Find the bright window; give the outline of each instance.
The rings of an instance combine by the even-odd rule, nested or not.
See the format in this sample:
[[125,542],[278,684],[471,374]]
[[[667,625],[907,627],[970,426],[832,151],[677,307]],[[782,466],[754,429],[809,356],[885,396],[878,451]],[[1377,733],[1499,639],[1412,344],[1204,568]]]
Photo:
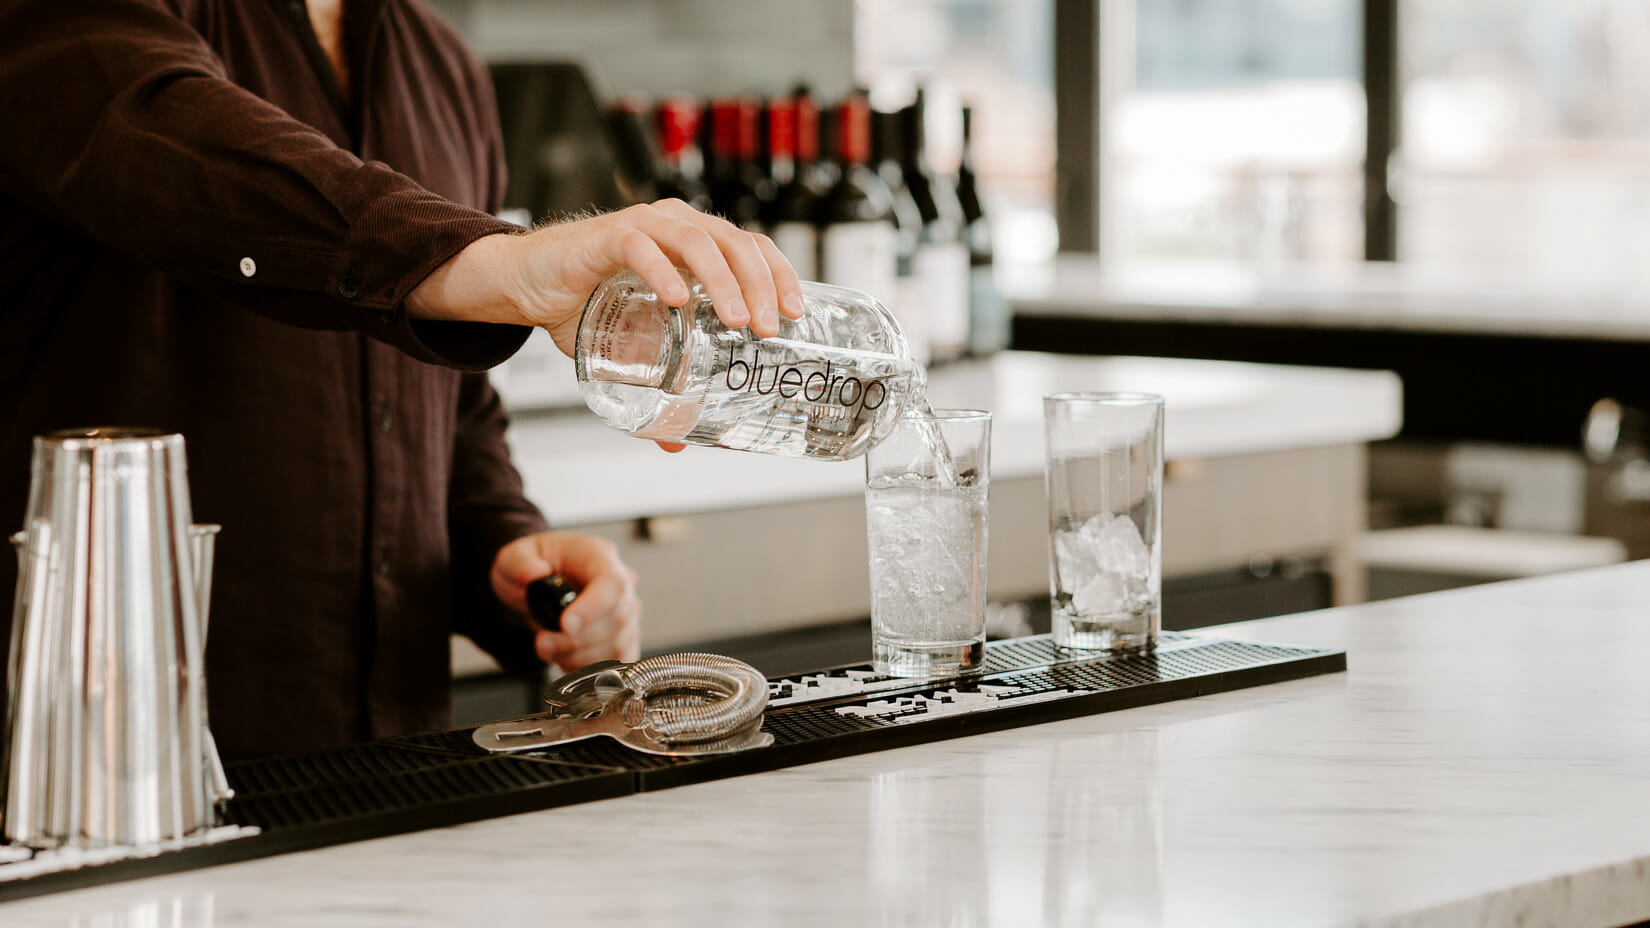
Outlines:
[[[1102,2],[1102,68],[1115,77],[1103,114],[1102,245],[1106,259],[1118,264],[1188,260],[1242,264],[1354,262],[1363,258],[1362,182],[1365,104],[1360,75],[1360,3],[1356,0],[1137,0],[1115,6]],[[1107,67],[1107,57],[1133,56],[1133,68]]]
[[891,109],[906,104],[920,83],[935,102],[931,159],[936,170],[947,175],[955,171],[961,135],[957,106],[965,102],[974,108],[975,165],[986,210],[994,225],[998,260],[1010,263],[1052,256],[1058,243],[1053,216],[1055,142],[1051,0],[858,0],[855,22],[856,66],[859,81],[871,90],[873,107]]
[[1399,9],[1404,125],[1394,191],[1399,209],[1399,258],[1405,263],[1510,276],[1529,283],[1606,291],[1650,284],[1650,5],[1640,0],[1551,0],[1510,5],[1499,0],[1407,0]]

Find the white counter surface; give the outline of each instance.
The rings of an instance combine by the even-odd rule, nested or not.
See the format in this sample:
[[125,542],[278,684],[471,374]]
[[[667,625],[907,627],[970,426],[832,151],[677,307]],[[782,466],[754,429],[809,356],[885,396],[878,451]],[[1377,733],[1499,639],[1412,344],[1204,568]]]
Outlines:
[[[1165,444],[1169,460],[1223,456],[1373,440],[1394,436],[1401,424],[1401,388],[1395,375],[1383,372],[1148,358],[1100,358],[1007,352],[986,360],[942,367],[932,376],[929,394],[933,405],[984,408],[993,412],[993,476],[997,479],[1041,474],[1043,461],[1041,396],[1061,390],[1133,390],[1166,395]],[[671,456],[651,444],[608,429],[587,411],[577,410],[548,416],[520,416],[511,427],[513,455],[531,496],[556,524],[571,525],[849,495],[862,492],[863,462],[826,463],[695,447]]]
[[1401,264],[1372,263],[1322,268],[1303,267],[1262,270],[1221,266],[1182,266],[1105,270],[1091,257],[1063,256],[1045,264],[1009,269],[1004,276],[1006,296],[1017,312],[1040,316],[1087,317],[1137,321],[1377,330],[1650,341],[1650,294],[1607,280],[1554,283],[1478,273],[1448,273]]
[[261,925],[336,926],[570,925],[951,926],[1157,925],[1180,926],[1619,926],[1650,917],[1650,564],[1640,563],[1211,629],[1210,634],[1347,649],[1349,672],[913,747],[613,800],[14,903],[0,908],[4,925],[202,928]]

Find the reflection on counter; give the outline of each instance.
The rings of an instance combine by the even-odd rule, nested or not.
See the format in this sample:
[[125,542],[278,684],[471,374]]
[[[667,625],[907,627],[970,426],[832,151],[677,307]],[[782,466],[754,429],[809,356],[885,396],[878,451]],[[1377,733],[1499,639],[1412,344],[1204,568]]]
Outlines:
[[1049,757],[1038,765],[1046,769],[1050,807],[1047,872],[1059,875],[1048,880],[1045,892],[1050,924],[1156,925],[1162,921],[1163,813],[1159,779],[1157,732],[1148,728],[1115,734],[1102,765],[1086,771],[1076,765],[1085,751],[1058,742],[1041,749]]
[[[169,894],[135,900],[101,909],[95,908],[70,915],[58,913],[31,917],[27,912],[5,919],[3,923],[21,928],[212,928],[215,920],[215,900],[212,891]],[[25,911],[29,903],[21,903]]]
[[[959,756],[941,764],[876,772],[868,784],[866,870],[877,926],[956,928],[977,925],[1152,925],[1162,922],[1162,800],[1159,786],[1157,732],[1147,729],[1110,735],[1104,763],[1081,766],[1094,753],[1092,745],[1040,742],[1008,750]],[[935,886],[967,887],[966,891],[935,894]],[[958,793],[958,783],[971,783],[972,792]]]
[[[936,775],[935,769],[922,767],[879,772],[867,783],[870,792],[867,813],[869,842],[864,861],[877,924],[889,928],[932,926],[950,928],[985,924],[989,902],[987,847],[983,842],[959,840],[958,832],[973,832],[990,812],[983,780],[976,781],[978,792],[959,801],[956,792],[945,796],[927,786]],[[940,885],[967,886],[965,892],[934,894],[926,888]]]

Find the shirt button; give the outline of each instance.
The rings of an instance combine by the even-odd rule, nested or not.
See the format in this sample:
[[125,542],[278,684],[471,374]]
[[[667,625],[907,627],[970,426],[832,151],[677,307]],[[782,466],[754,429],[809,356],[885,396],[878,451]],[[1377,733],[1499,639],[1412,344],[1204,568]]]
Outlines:
[[346,275],[340,279],[337,288],[340,295],[346,299],[353,299],[358,296],[360,284],[358,278],[353,275]]
[[375,566],[376,573],[380,576],[388,576],[391,568],[390,561],[386,558],[381,558]]
[[249,278],[253,277],[256,273],[257,269],[256,262],[250,256],[239,259],[239,269],[243,276]]
[[388,433],[391,429],[393,425],[393,413],[390,406],[387,402],[382,402],[379,408],[378,415],[378,425],[381,432]]

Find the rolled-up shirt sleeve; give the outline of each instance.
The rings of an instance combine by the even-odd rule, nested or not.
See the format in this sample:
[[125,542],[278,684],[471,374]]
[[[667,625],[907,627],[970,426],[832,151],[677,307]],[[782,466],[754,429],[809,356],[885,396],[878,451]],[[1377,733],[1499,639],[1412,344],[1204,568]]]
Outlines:
[[306,328],[360,330],[428,361],[470,370],[486,368],[515,352],[529,331],[515,326],[416,322],[407,317],[403,300],[430,272],[480,236],[518,231],[487,213],[446,200],[382,163],[362,160],[317,130],[227,79],[221,62],[199,34],[161,5],[143,0],[78,0],[56,5],[33,0],[0,0],[0,122],[7,140],[0,148],[0,190],[45,218],[77,229],[116,250],[141,257],[177,279],[236,305]]

